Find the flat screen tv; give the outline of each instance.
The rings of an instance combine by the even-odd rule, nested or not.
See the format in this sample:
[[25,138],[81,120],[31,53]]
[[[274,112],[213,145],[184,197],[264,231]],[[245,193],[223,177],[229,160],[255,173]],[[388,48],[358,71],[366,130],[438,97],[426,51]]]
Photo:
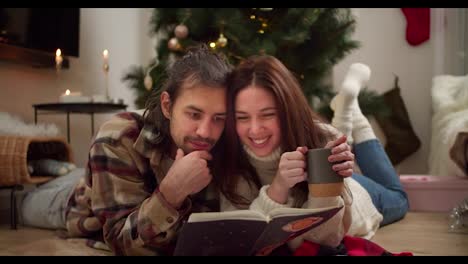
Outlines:
[[69,64],[67,57],[70,56],[79,58],[79,42],[80,12],[80,8],[0,8],[0,59],[19,62],[38,67],[55,67],[55,50],[60,49],[64,58],[62,67],[68,68]]

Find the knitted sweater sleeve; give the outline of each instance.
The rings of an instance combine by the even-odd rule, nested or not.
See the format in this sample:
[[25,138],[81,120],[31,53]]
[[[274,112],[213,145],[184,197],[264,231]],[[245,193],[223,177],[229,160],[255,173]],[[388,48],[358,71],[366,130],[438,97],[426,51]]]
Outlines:
[[325,197],[312,197],[309,193],[308,201],[306,201],[302,207],[303,208],[313,209],[340,206],[344,207],[334,215],[331,219],[290,242],[289,245],[294,250],[302,244],[303,240],[307,240],[313,242],[323,245],[334,247],[338,246],[348,231],[351,223],[351,212],[350,210],[353,199],[350,190],[346,183],[345,183],[343,191],[341,196]]
[[258,196],[251,204],[249,209],[251,210],[258,211],[264,214],[264,215],[268,215],[271,211],[272,210],[278,208],[292,207],[293,201],[292,197],[289,197],[286,203],[282,204],[278,203],[270,198],[266,192],[270,185],[266,185],[261,188]]

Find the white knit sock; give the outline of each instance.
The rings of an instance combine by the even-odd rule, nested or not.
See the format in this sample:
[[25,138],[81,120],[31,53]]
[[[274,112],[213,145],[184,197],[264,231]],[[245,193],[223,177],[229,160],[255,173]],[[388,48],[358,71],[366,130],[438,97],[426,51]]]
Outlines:
[[332,125],[345,135],[347,136],[348,142],[351,145],[353,141],[352,134],[352,115],[353,111],[350,107],[351,104],[345,102],[345,98],[340,92],[331,100],[331,107],[334,112],[334,115],[331,122]]
[[353,137],[352,133],[353,129],[353,115],[355,111],[354,107],[358,106],[357,100],[360,90],[368,81],[370,77],[370,70],[367,65],[359,63],[353,63],[350,67],[345,77],[340,90],[336,96],[332,99],[330,107],[334,110],[334,115],[331,124],[347,136],[349,145],[353,143]]
[[373,129],[368,120],[363,114],[360,108],[357,99],[352,105],[353,113],[352,132],[352,136],[354,140],[354,144],[362,143],[362,142],[373,139],[377,138],[373,130]]

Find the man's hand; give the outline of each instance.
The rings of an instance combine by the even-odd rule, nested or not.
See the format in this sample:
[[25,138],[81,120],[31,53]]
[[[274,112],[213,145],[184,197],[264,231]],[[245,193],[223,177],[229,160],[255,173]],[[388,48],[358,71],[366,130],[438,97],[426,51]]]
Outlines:
[[184,200],[188,195],[197,193],[207,186],[213,178],[207,165],[207,161],[213,159],[210,153],[206,151],[194,151],[185,156],[184,153],[181,149],[178,149],[174,163],[171,167],[162,181],[159,189],[167,201],[176,208],[179,208]]
[[307,179],[306,164],[306,159],[307,147],[298,147],[296,151],[290,152],[286,152],[282,154],[280,160],[277,173],[267,192],[268,196],[273,200],[279,203],[284,204],[287,200],[289,189],[296,185],[298,183],[303,181]]
[[346,136],[343,136],[334,141],[331,141],[326,144],[325,148],[331,148],[331,152],[332,154],[328,157],[328,161],[333,163],[338,162],[338,164],[333,165],[332,169],[342,176],[347,177],[351,176],[353,172],[354,160],[355,156],[351,151],[351,147],[347,143]]

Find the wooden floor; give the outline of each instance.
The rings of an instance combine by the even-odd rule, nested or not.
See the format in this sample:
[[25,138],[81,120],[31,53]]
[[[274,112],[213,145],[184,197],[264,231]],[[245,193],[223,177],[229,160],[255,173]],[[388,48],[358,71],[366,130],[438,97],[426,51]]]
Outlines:
[[[452,233],[448,232],[448,223],[447,214],[433,213],[424,213],[410,212],[403,220],[380,229],[372,240],[389,251],[396,253],[406,251],[412,252],[415,255],[448,255],[446,256],[464,255],[468,256],[468,234]],[[54,231],[36,229],[19,226],[18,230],[11,230],[7,224],[0,226],[0,255],[109,255],[109,252],[92,249],[86,246],[83,239],[77,239],[63,240],[57,237]]]
[[111,255],[110,252],[91,248],[85,245],[85,239],[71,239],[65,240],[60,238],[56,235],[55,231],[19,226],[17,230],[12,230],[9,225],[2,225],[0,228],[0,255],[5,256],[15,256],[19,255],[24,256],[77,256],[81,255],[96,256],[100,256]]
[[405,218],[398,222],[381,228],[377,232],[372,240],[386,249],[391,252],[396,252],[409,251],[416,255],[456,256],[468,256],[468,234],[449,232],[448,225],[448,213],[409,212]]

